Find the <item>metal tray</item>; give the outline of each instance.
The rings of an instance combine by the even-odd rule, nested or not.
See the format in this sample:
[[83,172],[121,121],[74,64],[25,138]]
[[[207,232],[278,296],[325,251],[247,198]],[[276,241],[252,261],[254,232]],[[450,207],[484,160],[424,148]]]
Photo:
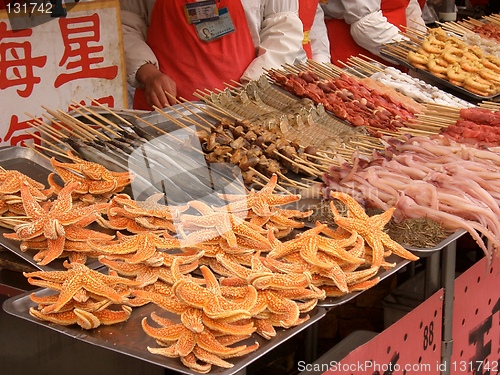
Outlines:
[[459,238],[467,232],[467,231],[463,229],[459,229],[451,235],[444,239],[440,243],[433,247],[429,248],[419,248],[408,246],[403,245],[404,248],[410,251],[416,255],[420,257],[426,257],[430,255],[435,252],[441,251]]
[[[7,170],[16,170],[41,183],[47,185],[47,177],[53,170],[49,161],[29,148],[17,146],[0,148],[0,166]],[[46,266],[39,265],[33,258],[36,252],[35,250],[28,250],[24,252],[20,250],[20,242],[6,238],[2,235],[13,231],[0,226],[0,245],[17,255],[28,262],[35,267],[43,271],[63,270],[67,269],[63,265],[63,259],[56,259]],[[95,269],[103,266],[97,259],[93,259],[88,262],[87,267]]]
[[[128,321],[116,325],[99,327],[93,330],[85,330],[77,326],[63,326],[39,320],[29,315],[29,308],[37,305],[31,301],[28,292],[6,300],[3,305],[3,309],[10,314],[56,331],[81,341],[133,357],[185,374],[200,374],[185,367],[180,360],[153,354],[147,350],[147,346],[158,347],[154,339],[144,333],[141,326],[141,320],[145,317],[149,317],[152,312],[179,322],[179,317],[172,313],[167,312],[152,304],[147,305],[134,309]],[[230,369],[222,369],[214,365],[210,373],[224,375],[234,374],[284,342],[318,321],[327,313],[325,309],[318,307],[309,313],[310,319],[306,322],[290,329],[276,329],[278,335],[270,340],[266,340],[256,334],[239,344],[252,344],[257,341],[261,346],[255,351],[243,357],[228,359],[235,366]],[[48,295],[54,292],[48,289],[37,289],[37,295]],[[151,324],[155,325],[148,319]]]
[[427,79],[438,85],[440,85],[450,89],[460,94],[464,97],[476,100],[476,101],[491,100],[499,96],[500,96],[500,93],[494,94],[495,95],[484,96],[478,95],[459,86],[453,84],[447,80],[441,78],[437,76],[426,70],[421,69],[417,68],[411,64],[406,60],[395,56],[391,54],[384,53],[384,51],[382,48],[381,54],[382,56],[395,61],[399,64],[418,73],[424,80]]
[[[380,277],[380,281],[381,281],[396,273],[405,266],[411,261],[403,259],[398,256],[393,254],[386,258],[386,261],[392,263],[396,263],[395,267],[388,270],[380,270],[376,276]],[[319,307],[330,308],[338,306],[343,304],[355,298],[365,291],[360,291],[358,292],[352,292],[340,297],[331,297],[317,303]]]

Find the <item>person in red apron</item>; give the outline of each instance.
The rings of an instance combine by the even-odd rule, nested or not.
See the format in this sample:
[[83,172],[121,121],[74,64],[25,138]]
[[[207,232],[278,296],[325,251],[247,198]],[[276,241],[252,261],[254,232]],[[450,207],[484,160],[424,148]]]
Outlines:
[[[301,48],[302,32],[302,25],[298,17],[297,0],[265,1],[266,8],[258,1],[207,0],[203,1],[187,0],[121,0],[123,35],[129,82],[139,84],[135,91],[133,107],[137,109],[151,110],[152,105],[160,107],[175,103],[175,97],[190,100],[198,100],[193,94],[198,89],[222,89],[233,80],[238,81],[250,71],[263,73],[262,69],[251,69],[258,59],[261,64],[276,64],[293,63],[296,55]],[[281,36],[271,28],[278,27],[285,32],[286,36]],[[263,30],[262,34],[255,37],[257,27]],[[141,55],[141,60],[137,60],[136,54]],[[267,13],[275,10],[277,15]],[[273,42],[273,38],[277,39],[281,43]]]
[[325,23],[323,10],[319,4],[326,0],[299,0],[299,18],[302,20],[304,37],[302,43],[305,54],[307,59],[311,59],[318,62],[331,62],[329,41]]
[[299,0],[299,17],[302,21],[303,25],[304,38],[302,43],[308,59],[312,59],[312,52],[310,34],[315,18],[319,2],[319,0]]
[[387,64],[389,62],[380,57],[380,48],[383,44],[402,39],[400,33],[411,21],[411,27],[422,28],[425,24],[421,15],[421,8],[417,0],[380,0],[338,1],[330,0],[323,6],[330,44],[330,50],[333,63],[344,62],[351,56],[362,54]]

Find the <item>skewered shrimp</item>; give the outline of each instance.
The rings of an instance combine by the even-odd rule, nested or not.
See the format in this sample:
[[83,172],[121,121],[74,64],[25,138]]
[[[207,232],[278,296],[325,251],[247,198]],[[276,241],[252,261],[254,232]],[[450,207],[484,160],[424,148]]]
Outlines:
[[448,77],[452,83],[458,82],[459,84],[463,83],[467,75],[465,71],[460,67],[460,65],[455,63],[449,66],[446,73]]
[[481,62],[484,66],[485,67],[492,70],[497,73],[500,73],[500,58],[497,57],[492,55],[485,55],[481,60]]
[[446,41],[449,37],[445,30],[443,28],[437,27],[439,28],[434,28],[429,30],[429,34],[433,36],[434,36],[434,38],[440,41]]
[[483,68],[478,71],[478,75],[486,80],[491,81],[492,81],[495,83],[500,83],[500,74],[498,74],[491,70],[492,69]]
[[480,92],[487,93],[491,93],[490,83],[486,80],[477,75],[470,74],[469,73],[464,80],[464,84],[466,88],[471,88]]
[[413,64],[426,65],[429,59],[429,57],[422,54],[416,52],[410,51],[408,54],[408,60]]
[[[436,54],[440,54],[442,52],[444,44],[443,42],[437,41],[437,39],[429,37],[430,38],[426,38],[422,43],[422,46],[424,50],[430,53]],[[441,43],[441,44],[434,43],[434,41]]]
[[450,51],[452,50],[446,50],[442,55],[443,59],[449,63],[455,63],[460,61],[462,57],[461,55],[462,54],[458,55],[454,53]]
[[428,60],[427,66],[432,73],[442,75],[446,74],[448,67],[448,63],[444,60],[438,57],[437,57],[431,55]]
[[483,67],[479,60],[469,60],[464,57],[460,63],[461,68],[466,71],[472,73],[476,73]]

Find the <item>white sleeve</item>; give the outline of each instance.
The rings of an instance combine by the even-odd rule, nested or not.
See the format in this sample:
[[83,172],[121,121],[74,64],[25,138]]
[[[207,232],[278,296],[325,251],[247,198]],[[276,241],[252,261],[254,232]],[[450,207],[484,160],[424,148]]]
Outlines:
[[[254,38],[254,43],[256,42],[257,57],[252,61],[242,76],[247,77],[254,80],[259,78],[264,72],[263,68],[279,68],[285,63],[293,64],[302,49],[303,32],[302,23],[299,18],[298,13],[298,0],[283,1],[271,0],[263,0],[257,10],[260,14],[260,27],[258,30],[258,38]],[[250,29],[255,28],[255,24],[249,24]],[[255,5],[249,7],[255,9]],[[255,4],[260,2],[252,1]]]
[[135,76],[138,69],[146,63],[152,63],[158,67],[158,61],[151,48],[147,45],[146,41],[151,14],[155,0],[120,0],[121,13],[122,31],[125,59],[126,65],[127,79],[130,85],[136,87],[140,85]]
[[406,10],[406,26],[410,29],[416,30],[421,32],[426,33],[427,31],[424,20],[422,14],[422,10],[417,0],[410,0],[409,4]]
[[397,40],[401,40],[400,30],[394,25],[388,22],[386,17],[383,15],[381,10],[379,10],[366,16],[351,25],[350,32],[357,44],[376,55],[380,56],[380,49],[382,45]]
[[319,62],[331,62],[330,45],[328,37],[327,30],[324,19],[324,14],[323,10],[319,4],[318,6],[314,20],[309,36],[311,41],[312,56],[312,60]]

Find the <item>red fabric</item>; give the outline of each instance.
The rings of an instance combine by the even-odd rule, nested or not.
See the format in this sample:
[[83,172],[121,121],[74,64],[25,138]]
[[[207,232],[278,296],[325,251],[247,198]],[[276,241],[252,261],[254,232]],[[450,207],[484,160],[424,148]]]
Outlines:
[[425,5],[427,1],[428,0],[418,0],[419,6],[420,4],[420,6],[422,10]]
[[[240,1],[220,0],[216,2],[219,9],[227,7],[233,23],[235,27],[235,31],[212,41],[206,42],[199,39],[195,26],[187,23],[184,13],[184,5],[195,0],[157,0],[154,6],[147,38],[147,42],[157,57],[161,71],[169,76],[176,82],[178,97],[182,97],[188,100],[197,100],[192,94],[198,89],[221,89],[225,87],[224,82],[238,81],[248,66],[256,56],[255,48],[249,31],[245,13]],[[134,108],[152,110],[146,103],[143,89],[137,89],[134,98]]]
[[381,8],[383,15],[389,20],[387,21],[404,31],[404,29],[400,26],[406,26],[406,10],[409,4],[409,0],[381,0]]
[[[361,54],[368,56],[387,65],[387,61],[373,54],[356,43],[350,33],[350,25],[346,23],[343,19],[327,19],[326,22],[330,44],[330,50],[332,59],[332,63],[337,64],[338,60],[346,62],[349,57]],[[399,25],[406,26],[406,9],[410,0],[381,0],[381,8],[383,15],[387,18],[389,22],[399,27]]]
[[[319,3],[319,0],[299,0],[299,17],[303,24],[303,29],[305,33],[310,31],[314,22],[317,7]],[[308,58],[311,59],[312,57],[312,51],[310,42],[306,43],[303,43],[303,47],[305,51]]]

